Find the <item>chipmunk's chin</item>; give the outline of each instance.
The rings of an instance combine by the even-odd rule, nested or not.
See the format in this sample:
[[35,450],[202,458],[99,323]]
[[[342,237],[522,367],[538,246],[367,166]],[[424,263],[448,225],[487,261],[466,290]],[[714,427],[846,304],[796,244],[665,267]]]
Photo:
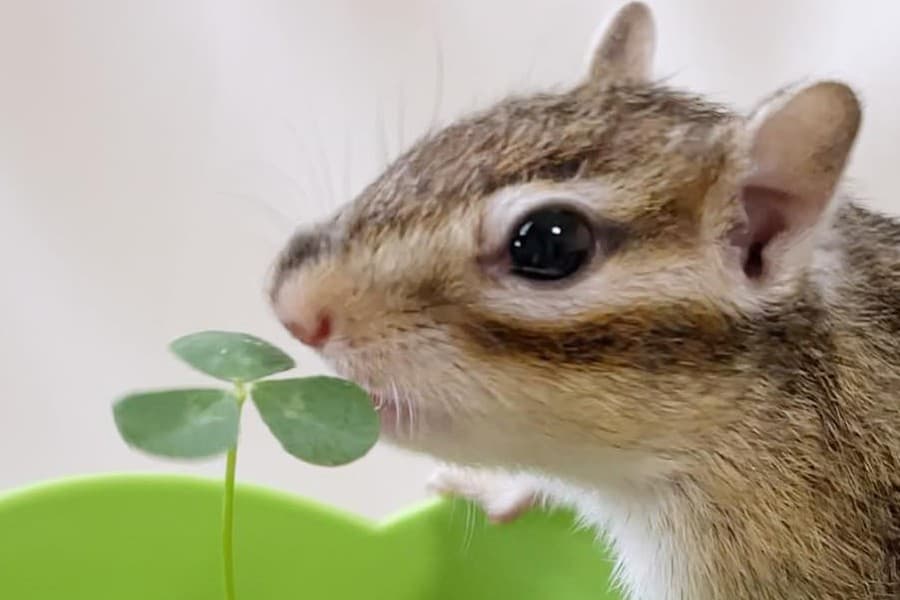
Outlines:
[[359,361],[345,355],[329,362],[338,375],[353,381],[367,391],[380,419],[382,438],[396,445],[413,451],[430,453],[436,440],[454,440],[465,426],[440,397],[430,397],[428,392],[435,393],[434,389],[426,390],[404,386],[395,379],[387,377],[385,370],[373,374],[370,369],[371,361]]
[[[395,447],[450,463],[474,465],[487,465],[499,468],[518,467],[529,464],[528,453],[532,448],[515,427],[511,427],[506,415],[487,412],[482,406],[458,402],[459,386],[449,382],[457,396],[451,396],[446,390],[434,385],[422,386],[412,385],[402,372],[393,373],[384,366],[385,361],[359,360],[345,355],[330,364],[339,375],[355,382],[367,391],[380,419],[381,440]],[[372,370],[373,363],[382,366],[377,372]],[[471,396],[477,396],[478,389],[474,388]]]
[[423,406],[418,402],[405,398],[401,399],[396,393],[370,390],[370,395],[380,420],[382,434],[399,445],[418,445],[414,442],[435,435],[446,435],[451,431],[453,423],[451,416],[448,412],[427,406]]

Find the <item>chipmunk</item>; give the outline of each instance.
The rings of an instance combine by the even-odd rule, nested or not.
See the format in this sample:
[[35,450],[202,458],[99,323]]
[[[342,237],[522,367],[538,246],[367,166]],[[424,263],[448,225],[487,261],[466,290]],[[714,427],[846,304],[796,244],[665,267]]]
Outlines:
[[585,78],[566,92],[513,97],[422,138],[332,219],[297,232],[278,259],[270,293],[276,315],[300,341],[317,349],[338,372],[368,388],[379,407],[385,433],[396,443],[457,465],[439,474],[435,487],[482,501],[496,519],[513,518],[535,500],[570,506],[608,537],[618,559],[618,579],[634,600],[863,599],[900,598],[900,222],[864,208],[847,197],[839,185],[861,123],[861,106],[850,86],[831,80],[779,90],[747,115],[653,81],[655,27],[649,8],[638,2],[620,8],[596,43]]

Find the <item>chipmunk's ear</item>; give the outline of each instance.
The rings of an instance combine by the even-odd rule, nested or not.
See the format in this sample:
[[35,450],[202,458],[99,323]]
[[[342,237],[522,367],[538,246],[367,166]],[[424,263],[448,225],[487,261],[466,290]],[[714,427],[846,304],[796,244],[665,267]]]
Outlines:
[[652,14],[648,6],[641,2],[632,2],[622,7],[600,31],[600,36],[596,39],[591,56],[588,80],[592,83],[639,83],[650,79],[655,48],[655,27]]
[[806,265],[815,242],[817,231],[827,224],[838,203],[834,195],[859,129],[862,109],[854,92],[843,83],[824,81],[793,91],[783,91],[762,105],[747,121],[750,165],[748,174],[741,184],[739,198],[746,217],[746,225],[732,235],[732,240],[740,249],[745,273],[752,278],[781,279]]

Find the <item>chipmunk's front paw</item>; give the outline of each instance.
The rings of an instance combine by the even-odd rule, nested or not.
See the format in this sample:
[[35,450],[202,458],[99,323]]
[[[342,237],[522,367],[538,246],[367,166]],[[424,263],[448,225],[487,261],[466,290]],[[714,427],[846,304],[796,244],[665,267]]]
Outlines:
[[504,523],[513,521],[535,505],[537,501],[537,492],[533,484],[525,478],[499,474],[461,467],[443,467],[438,470],[428,482],[429,489],[441,495],[463,498],[477,503],[493,523]]

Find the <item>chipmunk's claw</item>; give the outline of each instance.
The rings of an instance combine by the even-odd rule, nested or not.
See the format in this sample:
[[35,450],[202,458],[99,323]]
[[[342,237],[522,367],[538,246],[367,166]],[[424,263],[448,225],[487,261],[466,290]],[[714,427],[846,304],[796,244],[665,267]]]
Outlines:
[[462,498],[474,502],[480,506],[490,521],[496,523],[507,523],[513,521],[521,516],[537,503],[537,495],[534,489],[526,483],[515,478],[477,470],[459,467],[444,467],[435,472],[427,484],[431,491],[445,496]]

